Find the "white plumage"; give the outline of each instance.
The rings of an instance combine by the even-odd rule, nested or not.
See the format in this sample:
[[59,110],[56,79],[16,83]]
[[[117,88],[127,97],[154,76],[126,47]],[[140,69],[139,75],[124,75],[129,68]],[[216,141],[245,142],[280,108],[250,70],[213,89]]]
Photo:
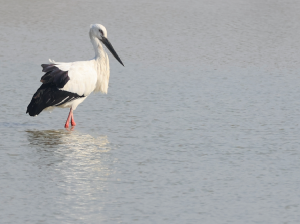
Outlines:
[[43,84],[34,95],[26,111],[32,116],[38,115],[43,109],[50,109],[53,107],[71,108],[68,119],[64,127],[69,127],[69,120],[71,117],[72,126],[76,126],[73,117],[73,112],[77,107],[81,103],[93,92],[98,92],[107,93],[110,73],[108,56],[103,48],[102,43],[107,47],[118,61],[123,65],[121,60],[108,40],[106,28],[102,25],[98,24],[94,24],[90,26],[89,35],[95,51],[95,56],[92,60],[86,61],[80,61],[68,63],[56,62],[50,60],[51,64],[43,65],[43,71],[47,73],[42,77],[41,81]]

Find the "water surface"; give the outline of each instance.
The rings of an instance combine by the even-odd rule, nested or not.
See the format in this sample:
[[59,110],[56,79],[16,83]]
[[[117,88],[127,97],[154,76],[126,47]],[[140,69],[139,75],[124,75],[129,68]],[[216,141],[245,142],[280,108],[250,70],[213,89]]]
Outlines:
[[[0,97],[0,211],[1,223],[238,223],[300,223],[299,126],[299,91],[300,5],[297,1],[248,1],[242,0],[222,1],[218,0],[184,1],[56,1],[2,1],[0,11],[0,66],[1,70]],[[91,23],[100,23],[106,26],[109,38],[125,65],[121,66],[110,54],[111,76],[108,95],[92,94],[77,108],[74,114],[77,125],[73,131],[62,129],[69,110],[57,109],[51,113],[45,112],[34,118],[24,114],[34,91],[39,87],[42,74],[40,64],[46,63],[49,58],[59,61],[87,60],[95,56],[87,32]]]

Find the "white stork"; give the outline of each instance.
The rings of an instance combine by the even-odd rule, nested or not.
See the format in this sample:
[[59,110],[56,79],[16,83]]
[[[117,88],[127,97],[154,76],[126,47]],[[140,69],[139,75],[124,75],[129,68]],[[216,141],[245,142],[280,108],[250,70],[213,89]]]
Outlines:
[[65,128],[68,128],[70,119],[71,119],[71,125],[75,126],[76,124],[74,120],[73,112],[77,107],[81,103],[93,92],[98,92],[107,93],[110,73],[108,56],[103,48],[102,43],[106,46],[118,61],[124,66],[122,62],[110,42],[108,41],[106,28],[102,25],[98,24],[92,24],[90,27],[89,35],[95,51],[95,55],[94,59],[87,61],[80,61],[67,63],[55,62],[50,60],[51,64],[42,64],[44,74],[41,79],[42,84],[33,96],[31,101],[27,108],[26,112],[31,116],[36,116],[45,109],[52,109],[53,107],[70,108],[70,111],[67,120],[65,124]]

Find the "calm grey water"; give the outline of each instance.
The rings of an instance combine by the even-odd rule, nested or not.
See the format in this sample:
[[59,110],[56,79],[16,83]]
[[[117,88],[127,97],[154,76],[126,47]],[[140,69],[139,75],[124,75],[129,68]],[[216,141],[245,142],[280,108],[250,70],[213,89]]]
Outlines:
[[[0,219],[2,223],[208,223],[300,223],[300,125],[300,80],[300,2],[289,0],[247,0],[129,1],[82,1],[78,0],[66,1],[51,0],[45,1],[12,1],[0,0],[0,76]],[[78,107],[74,114],[77,125],[73,131],[68,131],[63,128],[69,110],[57,109],[51,113],[45,112],[34,118],[24,114],[33,94],[40,85],[39,81],[42,74],[40,64],[47,63],[49,58],[59,61],[87,60],[93,57],[94,53],[88,35],[90,23],[101,23],[107,27],[109,38],[124,63],[124,68],[110,55],[111,67],[110,87],[107,95],[93,94]]]

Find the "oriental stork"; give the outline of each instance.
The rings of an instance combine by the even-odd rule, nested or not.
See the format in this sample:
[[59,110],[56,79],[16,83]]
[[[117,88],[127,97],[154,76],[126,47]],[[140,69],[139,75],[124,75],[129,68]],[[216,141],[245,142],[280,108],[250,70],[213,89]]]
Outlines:
[[41,82],[43,83],[33,96],[31,101],[27,108],[26,112],[31,116],[36,116],[46,109],[52,109],[53,107],[70,108],[70,111],[64,128],[68,128],[70,120],[72,127],[76,125],[74,119],[73,112],[77,107],[81,103],[93,92],[98,92],[107,93],[110,73],[108,56],[103,48],[102,43],[106,46],[117,60],[124,66],[120,58],[107,38],[107,30],[102,24],[93,24],[90,26],[89,35],[95,51],[95,56],[92,60],[71,62],[69,63],[55,62],[50,60],[50,64],[42,64],[42,71],[46,73],[41,77]]

